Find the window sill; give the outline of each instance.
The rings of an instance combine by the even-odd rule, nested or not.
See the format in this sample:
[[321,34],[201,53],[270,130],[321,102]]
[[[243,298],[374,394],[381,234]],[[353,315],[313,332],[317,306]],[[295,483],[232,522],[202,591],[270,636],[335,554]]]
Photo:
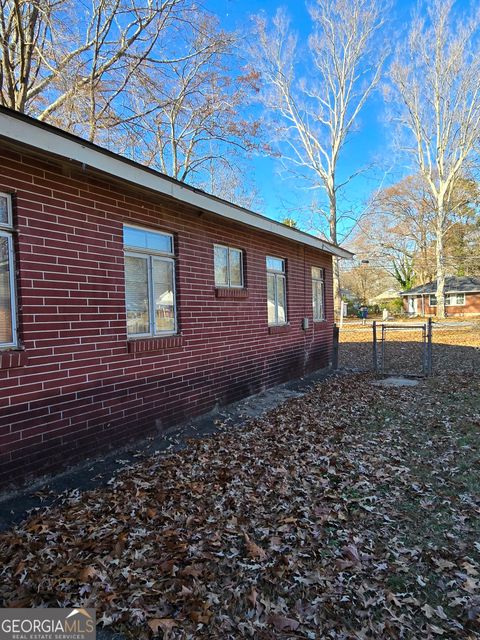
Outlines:
[[162,351],[172,349],[183,347],[183,336],[179,335],[173,335],[171,336],[167,336],[151,338],[135,339],[129,339],[127,343],[129,353],[141,353]]
[[322,319],[315,319],[313,320],[314,324],[324,324],[328,321],[327,320],[326,318]]
[[290,330],[290,324],[286,323],[288,324],[280,325],[271,325],[268,327],[268,331],[270,335],[284,334],[289,332]]
[[0,369],[4,369],[19,368],[25,366],[27,363],[27,353],[23,350],[15,350],[11,349],[13,350],[0,351]]
[[217,298],[242,299],[248,298],[248,289],[244,288],[235,288],[219,287],[215,287],[215,294]]

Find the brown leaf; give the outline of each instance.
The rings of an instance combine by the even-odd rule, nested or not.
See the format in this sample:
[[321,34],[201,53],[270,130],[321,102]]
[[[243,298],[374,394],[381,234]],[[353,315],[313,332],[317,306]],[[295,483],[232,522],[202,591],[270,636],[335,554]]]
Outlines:
[[96,577],[97,573],[97,572],[95,568],[91,566],[87,566],[80,572],[79,577],[80,581],[83,582],[88,582],[92,579]]
[[267,554],[264,549],[251,540],[247,534],[244,534],[247,549],[247,553],[250,558],[259,560],[263,561],[267,559]]
[[206,610],[202,611],[193,611],[189,613],[191,619],[198,624],[209,624],[213,614],[210,610]]
[[124,532],[118,536],[118,539],[114,547],[112,555],[117,558],[121,556],[124,550],[126,544],[127,534]]
[[274,626],[276,630],[281,632],[286,631],[296,631],[301,623],[293,619],[284,616],[272,614],[267,617],[267,624],[270,624]]
[[256,587],[252,587],[250,594],[247,596],[247,600],[249,600],[252,604],[254,608],[256,606],[258,594],[255,588]]
[[358,549],[354,544],[350,544],[343,548],[344,555],[349,559],[349,560],[355,564],[360,564],[361,561]]
[[149,627],[154,634],[158,634],[160,630],[161,632],[167,633],[171,631],[177,624],[175,620],[171,618],[152,618],[147,623]]
[[181,575],[186,576],[190,576],[196,578],[200,577],[202,575],[203,571],[203,566],[200,564],[195,564],[188,566],[181,570]]
[[476,576],[478,575],[478,571],[475,567],[475,566],[470,563],[466,561],[465,560],[462,564],[463,569],[464,568],[468,575],[472,576]]

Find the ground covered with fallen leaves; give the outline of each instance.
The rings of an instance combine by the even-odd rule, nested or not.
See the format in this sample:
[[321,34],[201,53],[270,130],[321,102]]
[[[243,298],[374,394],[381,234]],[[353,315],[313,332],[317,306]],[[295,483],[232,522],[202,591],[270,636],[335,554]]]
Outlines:
[[189,442],[183,450],[143,460],[112,479],[108,487],[82,494],[73,492],[63,497],[61,505],[38,513],[18,527],[0,535],[0,594],[3,606],[94,606],[101,624],[135,637],[288,639],[480,638],[480,515],[479,476],[480,380],[470,375],[432,378],[408,389],[376,387],[366,374],[332,377],[301,398],[294,399],[240,428],[231,427],[208,439]]
[[[454,322],[449,318],[446,322],[434,322],[432,332],[432,357],[433,371],[438,375],[449,375],[453,373],[462,373],[480,375],[480,322],[476,320]],[[377,327],[377,356],[380,369],[383,361],[385,373],[396,375],[420,375],[423,371],[423,334],[420,328],[416,329],[411,326],[421,326],[425,321],[421,319],[416,321],[399,322],[397,327],[388,329],[384,336],[384,352],[382,357],[382,337],[381,322]],[[373,353],[372,349],[373,337],[371,322],[366,327],[358,323],[347,323],[340,329],[339,368],[346,370],[373,370]]]

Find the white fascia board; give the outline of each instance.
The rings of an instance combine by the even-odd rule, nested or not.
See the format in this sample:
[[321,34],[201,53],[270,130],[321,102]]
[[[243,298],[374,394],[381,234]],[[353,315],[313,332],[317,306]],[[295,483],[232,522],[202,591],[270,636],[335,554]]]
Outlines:
[[456,290],[447,290],[443,293],[445,293],[445,295],[450,294],[466,294],[479,293],[480,291],[480,290],[470,290],[466,291]]
[[169,196],[179,201],[220,216],[314,248],[341,258],[352,259],[353,253],[310,235],[234,205],[172,180],[137,164],[105,151],[95,148],[78,140],[35,123],[29,119],[0,112],[0,136],[50,154],[80,163],[86,167],[95,169],[138,186]]
[[[480,293],[480,289],[478,290],[471,290],[467,291],[455,290],[445,290],[443,295],[456,294],[473,294]],[[436,289],[434,292],[426,292],[410,293],[406,292],[401,294],[403,296],[420,296],[420,295],[424,296],[437,295]]]

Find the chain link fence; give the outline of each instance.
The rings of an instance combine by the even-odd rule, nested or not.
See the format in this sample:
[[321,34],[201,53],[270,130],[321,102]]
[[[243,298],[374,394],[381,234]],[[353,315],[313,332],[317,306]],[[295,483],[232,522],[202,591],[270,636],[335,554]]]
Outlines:
[[359,321],[346,321],[338,330],[338,369],[349,371],[372,371],[376,369],[379,374],[412,376],[437,375],[445,375],[451,373],[465,373],[480,376],[480,320],[470,321],[432,321],[431,355],[428,351],[428,322],[408,320],[404,322],[388,323],[376,322],[376,356],[374,348],[374,329],[371,320],[365,326]]

